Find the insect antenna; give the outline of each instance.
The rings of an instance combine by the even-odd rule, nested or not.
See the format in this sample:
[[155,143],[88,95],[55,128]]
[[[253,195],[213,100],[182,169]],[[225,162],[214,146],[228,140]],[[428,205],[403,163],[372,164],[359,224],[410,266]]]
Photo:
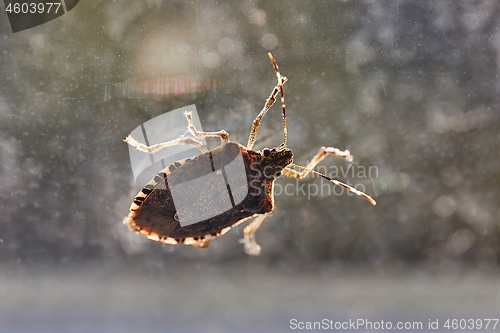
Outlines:
[[283,118],[284,132],[283,136],[284,134],[283,144],[282,144],[278,147],[278,151],[279,150],[283,148],[286,147],[287,141],[287,127],[286,112],[285,99],[283,87],[283,83],[286,82],[286,78],[282,77],[282,75],[280,74],[278,66],[272,54],[269,51],[268,55],[273,65],[278,81],[278,85],[280,92],[281,96],[282,112]]
[[331,178],[316,171],[291,163],[287,167],[297,168],[314,174],[323,178],[336,185],[338,185],[345,188],[350,191],[362,197],[368,201],[373,205],[376,205],[376,201],[372,198],[363,192],[360,191],[344,183],[337,180]]

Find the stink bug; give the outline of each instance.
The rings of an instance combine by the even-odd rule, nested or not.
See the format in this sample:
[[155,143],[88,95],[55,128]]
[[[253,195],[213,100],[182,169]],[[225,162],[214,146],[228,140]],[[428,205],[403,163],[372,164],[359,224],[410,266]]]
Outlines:
[[[216,132],[200,132],[194,126],[191,112],[185,112],[188,134],[173,140],[149,146],[139,143],[129,135],[124,141],[140,151],[153,154],[164,148],[180,144],[192,145],[201,151],[200,155],[173,163],[158,173],[136,196],[124,221],[131,229],[144,235],[150,239],[168,244],[185,244],[202,248],[207,247],[212,239],[224,234],[234,227],[252,218],[255,218],[244,230],[243,240],[245,252],[252,255],[260,255],[260,246],[255,242],[254,234],[268,215],[274,210],[274,197],[273,188],[276,177],[280,174],[287,177],[302,179],[311,172],[364,198],[374,205],[377,203],[369,196],[348,185],[328,177],[312,169],[328,155],[333,155],[351,162],[353,158],[348,150],[343,151],[332,147],[322,147],[306,167],[293,164],[293,151],[286,147],[287,137],[286,112],[283,85],[287,82],[287,78],[281,75],[273,56],[269,53],[278,81],[262,109],[254,121],[246,147],[236,142],[230,142],[228,133],[223,130]],[[265,148],[260,151],[253,150],[262,118],[276,101],[279,92],[281,98],[284,132],[282,144],[271,149]],[[213,136],[221,139],[221,145],[213,150],[208,151],[199,140]]]

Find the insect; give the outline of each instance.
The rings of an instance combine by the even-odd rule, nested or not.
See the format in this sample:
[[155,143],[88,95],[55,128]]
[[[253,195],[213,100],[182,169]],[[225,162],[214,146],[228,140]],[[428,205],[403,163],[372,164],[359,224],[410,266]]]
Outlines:
[[[287,145],[287,124],[285,100],[283,88],[288,79],[281,75],[274,57],[268,53],[278,81],[260,112],[254,120],[246,147],[238,143],[229,141],[229,135],[226,131],[208,132],[198,131],[194,126],[191,112],[185,112],[188,134],[173,140],[149,146],[138,142],[129,135],[124,141],[140,151],[153,154],[167,147],[182,144],[192,145],[201,151],[200,155],[173,163],[158,173],[137,195],[131,204],[129,214],[123,221],[133,230],[153,240],[169,244],[184,244],[204,248],[208,246],[211,240],[226,233],[232,228],[253,218],[252,222],[244,228],[242,241],[246,254],[259,255],[262,248],[255,241],[255,232],[274,209],[274,197],[273,188],[275,180],[280,174],[287,177],[301,179],[311,173],[319,176],[364,198],[374,205],[377,203],[368,195],[346,184],[314,171],[313,168],[327,156],[332,155],[352,162],[352,156],[348,150],[343,151],[332,147],[322,147],[305,168],[293,163],[293,152]],[[258,134],[262,119],[278,98],[280,93],[283,122],[283,143],[276,147],[253,150]],[[221,146],[209,151],[202,144],[200,140],[209,137],[220,138]]]

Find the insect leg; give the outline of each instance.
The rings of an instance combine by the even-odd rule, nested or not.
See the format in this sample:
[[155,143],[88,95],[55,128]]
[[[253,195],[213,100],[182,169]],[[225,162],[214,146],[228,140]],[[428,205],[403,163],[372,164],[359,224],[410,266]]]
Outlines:
[[185,144],[189,144],[195,147],[203,153],[209,151],[203,146],[201,142],[192,137],[188,136],[182,136],[178,138],[165,142],[159,143],[154,145],[148,146],[137,141],[129,135],[124,141],[139,151],[144,152],[150,154],[154,154],[163,149],[169,147],[177,145]]
[[256,217],[250,224],[245,227],[243,233],[244,233],[244,237],[242,241],[244,245],[245,252],[250,255],[260,255],[261,248],[255,241],[254,235],[257,230],[268,215],[269,214],[261,214]]
[[228,133],[223,130],[216,132],[206,132],[198,131],[195,127],[193,123],[192,116],[192,112],[184,112],[184,116],[186,117],[188,124],[187,128],[190,134],[195,137],[187,136],[182,136],[178,138],[165,142],[159,143],[154,145],[148,146],[137,141],[129,135],[124,141],[130,145],[138,150],[146,153],[153,154],[165,148],[177,145],[184,144],[189,144],[195,147],[203,153],[208,151],[198,139],[202,139],[208,137],[218,137],[221,139],[221,143],[225,143],[228,142]]
[[188,122],[188,130],[192,135],[198,139],[203,139],[209,137],[219,137],[221,141],[221,144],[227,143],[229,140],[229,134],[224,130],[219,131],[215,132],[208,132],[198,131],[195,127],[193,123],[192,116],[192,112],[188,111],[187,110],[184,114]]
[[287,78],[280,75],[278,67],[271,53],[268,53],[269,56],[273,64],[278,80],[278,84],[274,88],[270,95],[266,100],[266,102],[263,108],[253,122],[247,145],[247,149],[253,149],[256,141],[261,121],[264,116],[276,101],[278,93],[281,93],[281,98],[283,114],[284,130],[284,142],[280,147],[286,146],[287,137],[286,114],[284,99],[283,85],[287,82]]
[[[294,178],[303,179],[309,174],[309,170],[311,170],[315,168],[317,164],[319,164],[326,156],[331,155],[341,158],[352,163],[353,157],[348,150],[342,151],[336,148],[330,147],[321,147],[319,151],[311,160],[304,169],[300,171],[292,170],[296,175],[288,177]],[[285,171],[284,175],[287,176],[286,171]]]

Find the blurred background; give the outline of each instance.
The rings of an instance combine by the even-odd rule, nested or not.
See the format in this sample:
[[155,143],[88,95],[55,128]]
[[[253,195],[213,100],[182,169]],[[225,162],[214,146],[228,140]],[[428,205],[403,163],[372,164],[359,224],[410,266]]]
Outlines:
[[[303,322],[327,319],[339,322],[354,320],[422,322],[425,332],[430,321],[439,320],[439,332],[447,319],[499,318],[500,192],[499,118],[500,4],[496,0],[472,1],[290,1],[280,2],[246,1],[87,1],[54,21],[13,34],[4,7],[0,9],[0,332],[181,332],[193,329],[208,332],[290,332],[292,319]],[[311,177],[299,182],[281,177],[277,180],[276,209],[255,235],[263,250],[259,257],[246,256],[239,241],[244,226],[237,227],[205,249],[158,244],[129,231],[122,221],[135,194],[143,184],[134,184],[125,138],[134,128],[154,117],[183,106],[196,104],[204,131],[227,129],[231,140],[246,144],[252,122],[277,81],[266,52],[272,51],[284,76],[290,80],[285,84],[289,142],[297,164],[305,165],[322,145],[350,150],[355,157],[352,166],[331,156],[317,169],[364,190],[378,201],[376,206]],[[277,104],[264,119],[255,149],[277,146],[282,142],[281,110]]]

